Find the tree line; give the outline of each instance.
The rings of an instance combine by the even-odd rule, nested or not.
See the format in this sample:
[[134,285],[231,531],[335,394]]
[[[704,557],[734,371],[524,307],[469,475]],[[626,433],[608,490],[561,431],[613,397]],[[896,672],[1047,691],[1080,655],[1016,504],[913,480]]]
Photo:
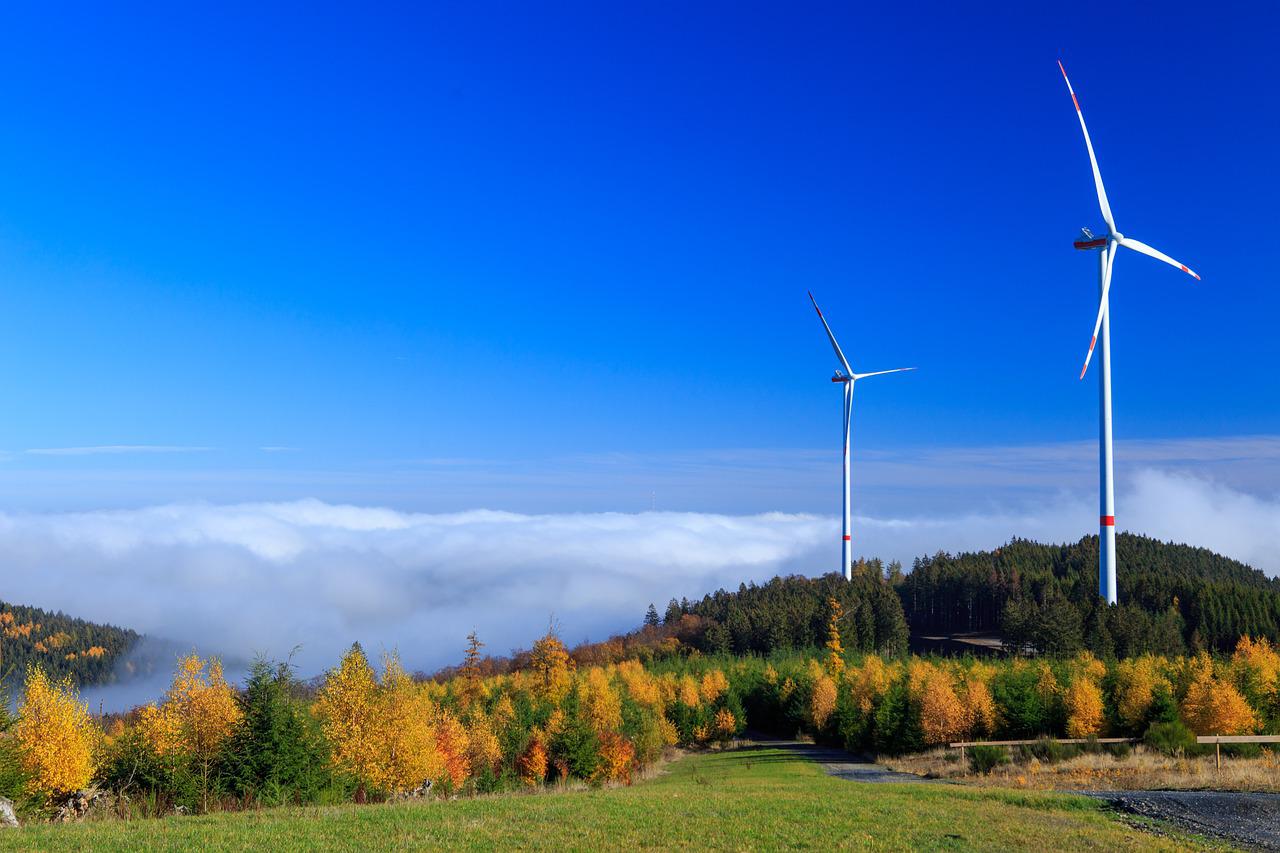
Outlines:
[[1108,607],[1097,597],[1098,539],[1094,535],[1066,545],[1045,545],[1018,539],[991,551],[922,557],[896,585],[907,620],[914,632],[1000,632],[1013,646],[1065,655],[1087,648],[1099,657],[1129,657],[1147,653],[1173,655],[1204,650],[1229,652],[1243,635],[1280,641],[1280,582],[1247,565],[1204,549],[1126,533],[1117,535],[1119,607]]

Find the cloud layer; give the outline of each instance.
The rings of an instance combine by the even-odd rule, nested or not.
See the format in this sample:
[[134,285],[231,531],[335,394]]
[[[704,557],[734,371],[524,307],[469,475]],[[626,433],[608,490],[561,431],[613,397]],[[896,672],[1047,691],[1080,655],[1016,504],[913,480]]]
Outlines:
[[[568,642],[599,637],[637,625],[646,605],[789,572],[816,574],[837,568],[837,523],[834,518],[800,514],[600,513],[538,515],[488,511],[431,514],[305,501],[224,505],[173,504],[133,510],[62,513],[0,514],[0,554],[4,555],[4,600],[31,604],[127,626],[236,659],[260,652],[282,657],[300,643],[303,673],[318,673],[356,639],[372,650],[398,648],[409,666],[428,669],[457,660],[466,634],[474,628],[497,654],[530,643],[554,613]],[[1137,471],[1118,502],[1120,527],[1211,548],[1275,574],[1280,568],[1280,503],[1182,474]],[[857,518],[854,552],[909,561],[920,554],[990,548],[1016,535],[1046,541],[1071,541],[1095,530],[1096,506],[1087,495],[1065,495],[1029,510],[980,512],[928,517]]]

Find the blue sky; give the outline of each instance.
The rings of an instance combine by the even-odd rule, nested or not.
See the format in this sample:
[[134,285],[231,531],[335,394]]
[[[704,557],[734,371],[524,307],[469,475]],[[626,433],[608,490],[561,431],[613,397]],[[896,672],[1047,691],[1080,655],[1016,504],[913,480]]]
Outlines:
[[0,21],[0,536],[6,598],[114,622],[240,659],[304,646],[303,665],[317,673],[351,640],[404,651],[407,665],[429,669],[455,660],[471,628],[497,651],[527,644],[554,611],[570,641],[634,627],[645,604],[787,572],[836,570],[841,393],[827,381],[836,363],[804,293],[815,292],[856,369],[921,368],[859,385],[854,427],[855,549],[891,558],[997,545],[1015,534],[1062,542],[1096,530],[1096,375],[1076,381],[1096,308],[1096,260],[1070,248],[1080,226],[1101,226],[1080,131],[1055,61],[1064,60],[1086,112],[1119,227],[1197,269],[1202,284],[1132,252],[1119,257],[1112,297],[1119,526],[1204,545],[1280,573],[1280,395],[1276,394],[1280,183],[1278,14],[1271,6],[1018,4],[472,3],[345,7],[311,4],[7,8]]
[[[1201,285],[1132,252],[1118,260],[1113,309],[1117,437],[1134,440],[1274,434],[1280,409],[1275,383],[1280,125],[1270,103],[1278,81],[1275,12],[1260,4],[1208,16],[1201,5],[1163,11],[989,5],[907,9],[813,4],[462,4],[417,7],[71,8],[56,16],[10,9],[0,30],[0,171],[0,400],[0,448],[9,451],[0,496],[11,508],[314,496],[412,507],[539,509],[538,492],[503,488],[503,467],[626,454],[654,460],[703,451],[811,451],[838,446],[839,392],[826,381],[834,362],[804,293],[814,290],[857,369],[920,365],[920,372],[859,387],[855,447],[880,453],[1086,441],[1096,433],[1096,384],[1075,381],[1095,309],[1095,262],[1069,246],[1080,225],[1099,226],[1085,152],[1055,60],[1064,59],[1089,120],[1120,228],[1197,268]],[[644,509],[653,501],[644,485],[616,489],[547,494],[554,509]],[[724,508],[823,511],[831,494],[801,489],[747,508],[726,490]],[[663,487],[666,507],[716,509],[715,492]],[[172,452],[33,455],[26,450],[145,445]],[[459,471],[479,466],[492,473],[460,487]]]

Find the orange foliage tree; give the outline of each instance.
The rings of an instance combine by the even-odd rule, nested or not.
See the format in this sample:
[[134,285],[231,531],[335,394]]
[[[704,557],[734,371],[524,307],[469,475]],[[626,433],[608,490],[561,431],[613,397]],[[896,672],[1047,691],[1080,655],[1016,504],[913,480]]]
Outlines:
[[921,727],[925,744],[932,745],[948,743],[964,735],[968,728],[969,714],[956,693],[953,680],[949,672],[939,667],[932,667],[925,676],[920,694],[920,709]]

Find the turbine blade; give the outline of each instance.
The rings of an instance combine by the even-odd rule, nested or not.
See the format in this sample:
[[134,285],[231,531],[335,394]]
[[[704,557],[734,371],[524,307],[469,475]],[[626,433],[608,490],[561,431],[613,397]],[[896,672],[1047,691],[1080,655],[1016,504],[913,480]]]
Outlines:
[[1189,274],[1197,280],[1200,280],[1200,276],[1186,266],[1146,244],[1132,238],[1124,237],[1119,241],[1121,245],[1162,261]]
[[1073,100],[1084,137],[1090,160],[1101,213],[1110,233],[1116,233],[1115,225],[1092,144],[1078,100],[1071,85],[1061,61],[1059,60],[1059,65]]
[[1083,379],[1087,371],[1097,340],[1102,321],[1108,307],[1109,290],[1116,251],[1116,243],[1112,242],[1107,248],[1108,256],[1106,272],[1104,278],[1099,308],[1089,348],[1079,378]]
[[810,291],[809,296],[825,329],[834,351],[843,367],[847,375],[852,376],[853,373],[827,322]]
[[868,377],[887,374],[897,372],[912,371],[918,369],[914,367],[910,367],[908,368],[901,368],[874,372],[858,374],[853,374],[854,380]]

